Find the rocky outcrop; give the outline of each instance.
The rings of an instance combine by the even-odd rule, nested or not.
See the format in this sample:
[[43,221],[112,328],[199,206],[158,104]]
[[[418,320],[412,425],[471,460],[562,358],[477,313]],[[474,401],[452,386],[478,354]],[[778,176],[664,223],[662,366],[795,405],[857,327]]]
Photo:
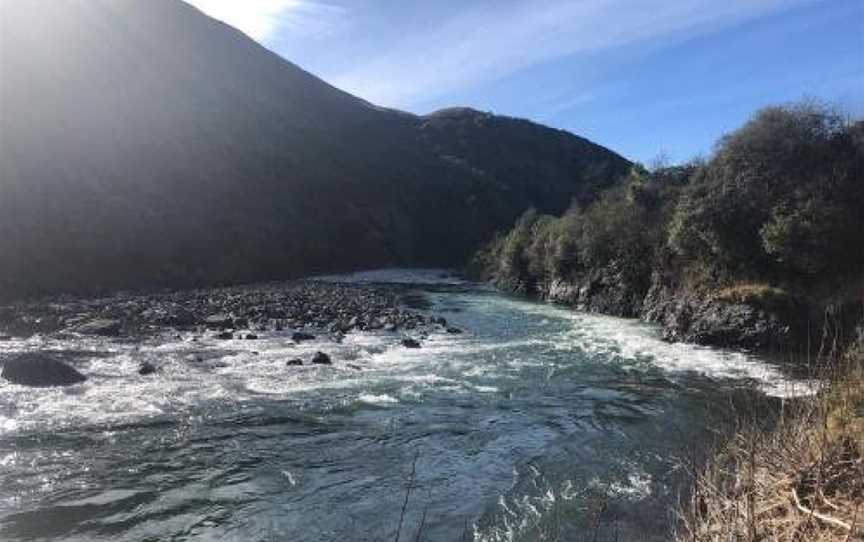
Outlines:
[[542,296],[545,300],[558,304],[566,305],[583,311],[623,317],[636,317],[640,314],[642,296],[630,286],[611,277],[589,277],[579,282],[572,282],[557,280],[544,287]]
[[790,297],[781,302],[768,302],[755,299],[732,299],[721,296],[715,291],[692,291],[684,287],[665,284],[656,278],[645,298],[641,317],[645,320],[662,324],[664,339],[674,342],[685,342],[719,347],[740,348],[762,351],[787,352],[798,347],[806,336],[806,306]]
[[649,281],[629,273],[626,268],[613,262],[610,266],[591,271],[567,280],[556,279],[529,289],[523,286],[522,291],[532,292],[547,301],[583,311],[622,317],[638,318],[660,324],[663,329],[663,337],[670,342],[685,342],[719,347],[740,348],[762,351],[786,352],[799,346],[806,334],[807,308],[805,304],[788,297],[768,300],[724,298],[711,290],[699,290],[676,283],[656,271]]
[[32,387],[45,387],[68,386],[87,381],[86,377],[74,368],[47,355],[39,353],[28,353],[19,355],[6,359],[3,363],[2,378],[14,384]]
[[623,317],[637,317],[641,315],[642,303],[649,286],[647,278],[634,274],[622,262],[614,261],[608,265],[567,279],[557,278],[534,287],[541,298],[552,303],[564,305],[583,311]]

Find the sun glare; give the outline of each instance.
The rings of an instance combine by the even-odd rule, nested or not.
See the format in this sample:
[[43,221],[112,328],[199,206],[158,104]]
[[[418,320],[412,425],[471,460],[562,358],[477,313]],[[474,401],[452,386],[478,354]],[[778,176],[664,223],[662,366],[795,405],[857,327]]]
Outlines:
[[300,5],[301,0],[245,0],[241,2],[234,0],[186,0],[191,4],[195,6],[207,14],[239,29],[255,39],[260,40],[266,39],[275,31],[280,15]]

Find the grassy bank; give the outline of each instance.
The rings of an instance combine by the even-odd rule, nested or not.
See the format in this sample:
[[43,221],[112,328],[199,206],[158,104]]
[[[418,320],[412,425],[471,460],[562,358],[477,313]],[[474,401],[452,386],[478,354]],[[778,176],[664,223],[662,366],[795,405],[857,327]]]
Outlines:
[[767,431],[758,429],[755,423],[745,423],[695,471],[689,500],[682,505],[682,521],[676,537],[677,542],[738,541],[864,541],[864,350],[847,357],[817,396],[790,404],[784,411],[776,427]]

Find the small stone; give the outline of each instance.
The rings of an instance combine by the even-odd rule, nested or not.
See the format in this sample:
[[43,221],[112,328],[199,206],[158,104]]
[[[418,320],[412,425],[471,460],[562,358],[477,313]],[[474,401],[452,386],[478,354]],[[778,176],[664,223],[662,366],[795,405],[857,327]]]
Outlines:
[[461,334],[464,332],[460,329],[455,327],[447,327],[445,331],[449,334]]
[[257,335],[253,333],[250,333],[245,336],[246,341],[247,340],[256,340],[259,338],[258,335]]
[[288,366],[300,366],[304,365],[303,361],[300,359],[291,359],[286,362],[287,367]]
[[324,353],[319,351],[313,356],[312,360],[312,364],[323,365],[331,365],[332,363],[330,356]]
[[413,349],[417,349],[421,348],[421,344],[416,340],[412,338],[406,338],[401,341],[402,346],[406,348]]
[[145,376],[153,374],[157,372],[157,367],[148,361],[144,361],[139,365],[138,374],[142,376]]
[[219,333],[216,337],[217,339],[222,340],[230,340],[234,338],[234,337],[233,333],[229,332],[225,332]]
[[301,342],[314,340],[317,338],[313,335],[308,333],[302,332],[294,332],[292,335],[292,341],[299,343]]

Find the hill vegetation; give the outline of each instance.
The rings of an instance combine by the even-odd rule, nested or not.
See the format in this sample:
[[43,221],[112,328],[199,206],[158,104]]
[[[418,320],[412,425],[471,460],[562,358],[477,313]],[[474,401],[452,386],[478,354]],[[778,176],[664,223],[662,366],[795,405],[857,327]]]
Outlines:
[[661,321],[669,338],[714,344],[785,350],[794,347],[837,348],[861,314],[864,293],[864,123],[851,121],[830,108],[810,101],[760,110],[743,126],[720,140],[712,158],[674,167],[660,167],[650,171],[636,164],[628,175],[588,206],[573,205],[563,216],[553,217],[533,210],[524,214],[510,231],[498,236],[474,257],[472,270],[508,290],[527,292],[589,310]]

